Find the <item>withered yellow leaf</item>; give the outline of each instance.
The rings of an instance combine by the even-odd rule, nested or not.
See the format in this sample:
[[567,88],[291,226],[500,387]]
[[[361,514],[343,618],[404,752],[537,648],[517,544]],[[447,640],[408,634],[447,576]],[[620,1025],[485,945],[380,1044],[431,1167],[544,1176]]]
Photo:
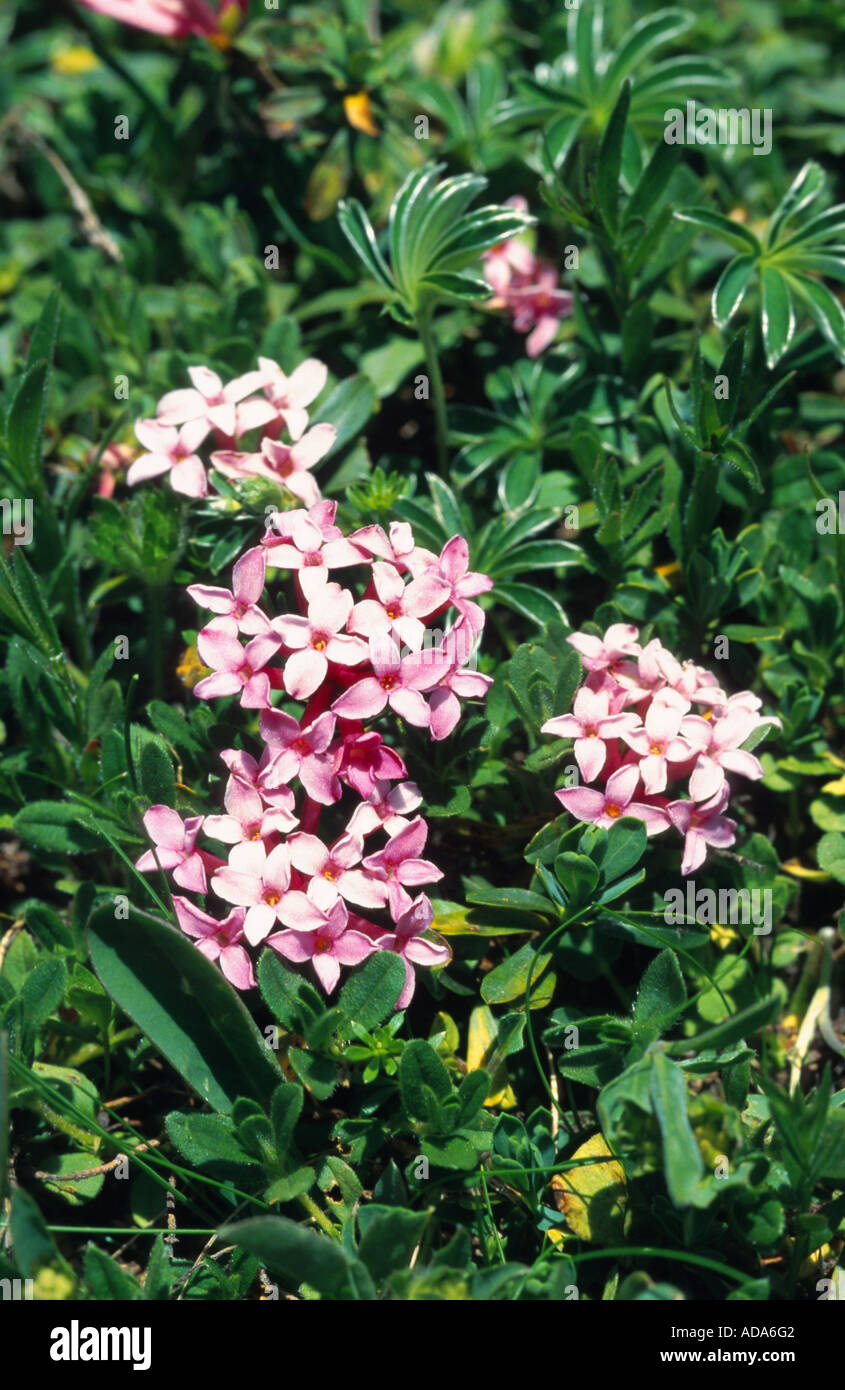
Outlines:
[[371,104],[367,91],[362,91],[344,96],[343,101],[344,113],[348,122],[353,128],[374,137],[380,133],[373,119]]
[[623,1237],[627,1202],[624,1172],[621,1165],[614,1158],[602,1134],[598,1133],[582,1144],[572,1156],[572,1161],[607,1158],[608,1162],[585,1163],[581,1166],[553,1176],[551,1182],[555,1204],[564,1217],[571,1231],[583,1240],[613,1242]]

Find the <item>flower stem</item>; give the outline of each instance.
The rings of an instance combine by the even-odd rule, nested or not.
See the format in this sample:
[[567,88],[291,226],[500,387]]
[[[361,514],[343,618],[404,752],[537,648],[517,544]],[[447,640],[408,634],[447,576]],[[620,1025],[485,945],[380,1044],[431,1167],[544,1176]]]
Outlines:
[[432,317],[430,309],[419,312],[416,321],[418,334],[423,351],[431,389],[434,413],[437,462],[439,475],[445,480],[449,470],[448,432],[444,384],[432,328]]

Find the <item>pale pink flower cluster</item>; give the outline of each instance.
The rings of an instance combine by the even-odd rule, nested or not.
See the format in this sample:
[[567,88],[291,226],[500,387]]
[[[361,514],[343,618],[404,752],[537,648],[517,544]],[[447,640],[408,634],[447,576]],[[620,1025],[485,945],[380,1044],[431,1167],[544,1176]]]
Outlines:
[[[412,890],[439,880],[443,873],[423,855],[429,829],[418,811],[422,798],[401,757],[369,723],[389,709],[439,741],[451,733],[460,718],[462,698],[484,698],[491,679],[471,668],[485,613],[473,599],[493,586],[489,577],[470,571],[467,542],[455,535],[437,555],[416,544],[409,524],[368,525],[346,537],[334,523],[336,504],[323,500],[310,508],[274,513],[261,544],[246,552],[234,565],[231,589],[193,584],[188,593],[214,615],[198,636],[198,654],[211,671],[193,690],[202,700],[237,695],[243,707],[260,710],[261,756],[231,748],[220,754],[228,772],[223,814],[182,818],[170,807],[155,805],[144,816],[145,827],[157,850],[143,853],[136,867],[153,872],[159,863],[181,888],[222,899],[231,909],[222,922],[180,895],[173,900],[181,926],[238,989],[255,984],[248,948],[266,944],[295,964],[310,962],[325,991],[333,991],[343,966],[354,966],[378,950],[396,951],[405,963],[405,982],[397,1007],[406,1007],[414,992],[414,967],[444,964],[451,954],[443,939],[428,931],[434,914],[428,897]],[[268,571],[291,571],[299,610],[271,617],[262,606]],[[348,794],[353,798],[329,839],[317,834],[321,815]],[[329,576],[340,571],[365,572],[358,596]],[[273,690],[305,705],[297,716],[272,704]],[[199,834],[229,848],[226,861],[196,844]],[[385,922],[370,921],[370,913],[385,914]]]
[[260,357],[258,368],[224,384],[216,373],[201,365],[188,369],[192,387],[170,391],[158,402],[156,417],[137,421],[134,432],[145,451],[131,466],[126,477],[130,486],[168,473],[173,490],[196,499],[209,495],[207,466],[199,452],[210,436],[216,446],[208,461],[212,469],[233,480],[258,476],[281,485],[306,506],[313,506],[322,496],[311,471],[335,443],[336,428],[322,422],[309,428],[308,408],[325,386],[328,368],[315,358],[303,361],[288,377],[272,359]]
[[[536,358],[554,340],[561,320],[571,314],[573,298],[571,293],[560,288],[557,271],[551,263],[536,256],[524,241],[516,237],[493,246],[483,254],[484,273],[495,294],[491,306],[505,308],[510,312],[514,329],[518,332],[527,333],[526,351],[528,358]],[[525,198],[514,196],[506,204],[520,211],[528,211]]]
[[579,653],[588,677],[575,696],[573,711],[546,721],[541,731],[574,739],[574,756],[584,784],[557,790],[556,796],[575,819],[609,828],[620,815],[642,819],[649,836],[673,827],[684,836],[683,875],[696,871],[705,860],[708,846],[725,849],[736,841],[736,822],[725,815],[731,792],[726,773],[732,772],[754,780],[764,775],[759,760],[742,745],[765,724],[780,728],[779,719],[760,715],[761,699],[747,691],[727,696],[712,672],[690,662],[681,663],[655,638],[642,646],[637,627],[614,623],[602,638],[579,631],[567,639]]

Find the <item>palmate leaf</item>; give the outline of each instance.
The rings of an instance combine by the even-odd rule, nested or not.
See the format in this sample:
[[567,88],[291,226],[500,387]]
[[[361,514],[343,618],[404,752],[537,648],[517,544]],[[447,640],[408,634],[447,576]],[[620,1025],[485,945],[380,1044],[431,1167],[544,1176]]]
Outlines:
[[481,175],[467,174],[441,179],[443,164],[427,164],[411,172],[397,193],[390,208],[387,236],[390,264],[383,257],[367,215],[355,200],[340,204],[338,215],[341,229],[371,275],[396,293],[395,313],[405,323],[418,315],[423,306],[443,300],[471,300],[489,296],[489,286],[480,277],[466,273],[477,263],[483,251],[526,230],[534,219],[510,207],[488,206],[468,213],[469,205],[487,184]]
[[725,328],[737,312],[752,281],[758,282],[761,329],[768,368],[773,369],[788,350],[797,329],[795,301],[805,310],[841,360],[845,360],[845,315],[837,299],[817,277],[822,275],[845,283],[845,204],[837,206],[808,220],[797,232],[789,233],[789,226],[824,192],[825,176],[820,167],[811,161],[802,167],[773,214],[761,240],[742,225],[709,208],[693,207],[676,211],[674,216],[719,238],[738,251],[722,270],[712,296],[712,315],[717,327]]

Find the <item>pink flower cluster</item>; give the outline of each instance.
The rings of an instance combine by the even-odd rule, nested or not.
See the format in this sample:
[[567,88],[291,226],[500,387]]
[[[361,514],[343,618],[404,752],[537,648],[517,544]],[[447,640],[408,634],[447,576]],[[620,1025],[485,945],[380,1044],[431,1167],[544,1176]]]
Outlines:
[[224,47],[233,32],[240,26],[248,9],[249,0],[224,0],[217,6],[205,0],[79,0],[86,8],[138,28],[167,37],[181,38],[190,35],[205,37],[220,47]]
[[[557,272],[551,263],[536,256],[525,242],[515,237],[492,247],[483,254],[484,271],[488,282],[496,294],[491,307],[505,307],[511,313],[514,330],[527,334],[526,351],[528,358],[536,358],[554,340],[561,320],[571,314],[573,297],[570,292],[560,289]],[[517,195],[509,199],[507,205],[527,212],[527,201]]]
[[[437,740],[445,738],[459,721],[461,698],[483,698],[491,680],[470,667],[485,621],[475,597],[492,587],[490,578],[470,571],[467,542],[456,535],[436,554],[416,545],[409,524],[369,525],[346,537],[334,523],[336,504],[323,500],[309,509],[274,513],[261,544],[243,554],[234,567],[231,589],[192,584],[192,598],[215,615],[198,635],[198,653],[212,672],[196,685],[194,694],[204,699],[238,695],[242,706],[260,711],[261,755],[231,748],[220,755],[229,773],[222,814],[182,818],[169,806],[152,806],[143,821],[155,847],[136,862],[141,871],[169,870],[178,886],[194,893],[212,892],[232,909],[221,921],[180,895],[173,900],[181,926],[236,987],[246,990],[256,983],[247,947],[264,943],[297,965],[310,961],[324,990],[333,991],[343,966],[356,965],[377,950],[393,950],[404,960],[406,977],[397,1007],[405,1007],[414,993],[414,967],[444,964],[451,956],[445,941],[428,931],[434,914],[428,896],[410,891],[441,879],[441,871],[424,856],[428,828],[419,811],[421,796],[402,759],[368,723],[390,709]],[[268,576],[280,568],[292,572],[298,611],[270,617],[261,605]],[[329,842],[317,833],[322,814],[349,792],[353,800]],[[335,571],[359,569],[367,574],[360,598],[329,576]],[[273,690],[305,705],[297,716],[271,703]],[[226,861],[196,844],[200,834],[229,848]],[[381,911],[390,919],[382,925],[369,917]]]
[[[766,725],[781,727],[776,717],[759,715],[762,701],[748,690],[728,697],[711,672],[690,662],[681,663],[655,638],[642,647],[637,627],[614,623],[601,638],[579,631],[567,639],[579,653],[588,677],[576,694],[572,712],[546,721],[541,731],[574,739],[574,753],[582,781],[599,785],[560,788],[555,795],[576,819],[608,829],[619,816],[632,816],[643,821],[649,836],[673,827],[684,836],[683,875],[692,873],[704,863],[708,846],[725,849],[736,841],[736,822],[725,815],[731,790],[725,773],[733,772],[754,780],[764,775],[760,761],[742,746],[755,731]],[[679,784],[686,784],[687,797],[681,796]]]
[[[218,447],[210,454],[209,465],[230,480],[259,476],[281,485],[305,506],[313,506],[322,496],[310,470],[325,456],[337,437],[335,428],[324,422],[309,428],[308,408],[324,388],[328,369],[317,359],[305,359],[288,377],[272,359],[260,357],[258,368],[224,384],[216,373],[201,365],[188,369],[192,387],[168,392],[158,403],[156,417],[137,421],[134,432],[145,451],[131,466],[126,477],[130,486],[167,473],[173,490],[198,499],[208,496],[209,482],[206,465],[198,452],[210,435]],[[249,449],[245,445],[247,435],[256,441]]]

